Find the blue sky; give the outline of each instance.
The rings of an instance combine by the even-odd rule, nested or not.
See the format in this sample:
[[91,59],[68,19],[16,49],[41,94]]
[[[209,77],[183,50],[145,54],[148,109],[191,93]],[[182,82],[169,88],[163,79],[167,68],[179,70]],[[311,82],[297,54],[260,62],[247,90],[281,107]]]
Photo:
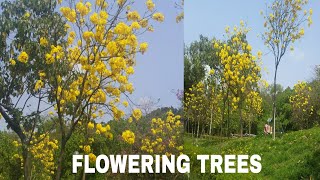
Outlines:
[[[199,35],[201,34],[208,37],[215,37],[219,39],[225,39],[223,36],[225,27],[228,26],[232,27],[239,24],[241,20],[245,21],[251,30],[248,34],[248,41],[252,46],[255,53],[260,50],[264,53],[263,60],[263,66],[266,67],[269,73],[265,72],[263,74],[264,79],[271,83],[273,79],[274,65],[273,57],[269,51],[264,45],[263,41],[257,36],[264,32],[263,22],[264,23],[263,17],[258,13],[266,8],[266,3],[270,3],[273,1],[242,0],[244,1],[228,0],[221,1],[203,0],[192,1],[190,0],[185,2],[184,38],[186,45],[190,44],[193,41],[199,39]],[[278,83],[282,84],[285,87],[294,85],[299,80],[309,81],[313,75],[313,69],[316,65],[320,65],[319,53],[320,27],[320,0],[309,0],[309,4],[306,9],[313,8],[313,25],[309,28],[305,27],[305,36],[294,44],[294,51],[292,52],[288,51],[281,61],[278,73]]]
[[[145,33],[142,39],[149,43],[149,50],[143,55],[137,55],[137,65],[135,71],[135,73],[131,79],[135,87],[135,91],[133,94],[132,99],[136,102],[138,102],[140,98],[146,97],[150,97],[155,100],[160,99],[159,106],[170,106],[179,107],[179,102],[175,95],[171,92],[172,90],[183,89],[183,22],[176,23],[176,18],[178,11],[174,6],[174,1],[166,1],[156,0],[155,2],[157,10],[165,15],[165,20],[162,24],[156,23],[154,25],[155,32],[151,33]],[[144,1],[142,1],[144,6]]]

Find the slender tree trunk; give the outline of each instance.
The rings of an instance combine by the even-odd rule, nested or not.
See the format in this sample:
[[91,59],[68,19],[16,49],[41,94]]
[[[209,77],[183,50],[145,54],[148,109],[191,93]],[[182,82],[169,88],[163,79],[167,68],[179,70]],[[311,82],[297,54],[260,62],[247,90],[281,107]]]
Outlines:
[[222,138],[223,134],[223,124],[221,122],[220,127],[220,135]]
[[230,103],[228,99],[227,113],[227,137],[230,137]]
[[186,123],[187,123],[186,126],[186,132],[189,133],[190,131],[189,126],[190,128],[189,121],[187,118]]
[[197,136],[195,137],[199,138],[199,134],[200,126],[200,121],[198,117],[198,119],[197,132]]
[[[225,123],[225,107],[226,101],[224,100],[222,109],[221,113],[222,111],[221,118],[221,127],[222,129],[222,124]],[[227,137],[227,132],[228,130],[227,128],[226,135]]]
[[212,128],[213,114],[213,110],[211,110],[210,124],[209,133],[210,136],[212,132]]
[[22,149],[23,153],[22,151],[23,160],[24,176],[24,180],[30,180],[31,178],[31,168],[32,168],[30,156],[27,146],[28,145],[21,145],[23,146]]
[[194,136],[194,124],[192,122],[191,130],[192,134],[192,139]]
[[243,137],[243,125],[242,112],[242,108],[240,105],[239,109],[240,117],[240,137]]
[[275,140],[276,124],[276,92],[277,88],[276,88],[277,72],[278,67],[276,64],[275,68],[274,81],[274,85],[273,100],[273,139]]
[[58,165],[56,173],[56,180],[60,180],[62,175],[62,164],[64,160],[65,156],[65,149],[66,143],[64,138],[62,138],[61,147],[58,161]]

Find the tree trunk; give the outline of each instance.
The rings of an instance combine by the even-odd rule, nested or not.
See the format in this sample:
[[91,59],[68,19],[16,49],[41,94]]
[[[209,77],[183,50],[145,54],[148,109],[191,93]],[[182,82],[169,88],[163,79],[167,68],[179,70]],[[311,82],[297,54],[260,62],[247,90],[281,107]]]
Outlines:
[[239,109],[240,117],[240,137],[243,137],[243,126],[242,113],[242,108],[240,105]]
[[209,134],[210,136],[212,132],[212,126],[213,116],[212,118],[213,114],[212,109],[211,111],[210,123]]
[[275,140],[276,125],[275,120],[276,122],[276,92],[277,88],[276,88],[277,72],[278,67],[277,64],[275,68],[274,81],[274,85],[273,100],[273,139]]
[[191,126],[192,138],[194,137],[194,126],[193,122]]
[[197,136],[195,137],[199,138],[199,134],[200,126],[200,120],[198,119],[197,133]]
[[228,100],[227,115],[227,137],[230,137],[230,101]]
[[31,168],[32,168],[30,156],[27,146],[28,145],[23,144],[25,145],[22,145],[22,152],[23,160],[24,176],[24,180],[30,180],[31,178]]
[[61,147],[59,156],[58,165],[56,173],[56,180],[60,180],[62,175],[62,164],[65,157],[64,158],[65,154],[65,149],[66,143],[64,139],[64,137],[61,143]]

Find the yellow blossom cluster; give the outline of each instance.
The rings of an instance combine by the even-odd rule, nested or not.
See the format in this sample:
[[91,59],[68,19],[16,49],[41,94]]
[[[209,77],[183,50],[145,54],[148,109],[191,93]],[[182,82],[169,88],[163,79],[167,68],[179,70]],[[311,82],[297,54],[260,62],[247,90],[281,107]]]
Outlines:
[[[223,84],[226,84],[232,92],[232,105],[233,109],[238,109],[239,103],[241,104],[246,97],[251,91],[255,91],[254,87],[256,87],[261,78],[261,73],[260,75],[261,68],[257,59],[257,57],[252,55],[252,47],[246,42],[245,42],[243,37],[249,32],[249,29],[245,27],[244,22],[240,22],[240,27],[235,26],[232,32],[227,28],[226,32],[227,36],[231,38],[231,43],[227,44],[220,44],[215,42],[213,47],[219,50],[216,54],[219,58],[222,65],[222,72],[223,76],[221,80]],[[261,58],[261,52],[258,52],[258,57]]]
[[152,0],[147,0],[146,3],[146,5],[149,11],[153,11],[153,10],[155,7],[155,5]]
[[303,81],[299,81],[298,83],[294,85],[293,91],[294,91],[289,100],[292,106],[293,122],[298,127],[302,129],[305,128],[309,128],[310,126],[308,119],[310,118],[310,117],[314,112],[314,108],[311,102],[311,97],[312,89],[307,83]]
[[262,98],[258,92],[254,91],[250,91],[249,95],[248,93],[246,100],[245,98],[245,107],[246,105],[245,109],[250,112],[254,114],[260,115],[262,112]]
[[41,169],[42,170],[50,177],[50,175],[54,174],[55,170],[54,156],[55,152],[58,148],[58,141],[53,139],[54,140],[51,140],[48,134],[41,134],[40,136],[36,138],[34,137],[30,142],[31,146],[30,146],[29,150],[35,159],[39,160],[43,166]]
[[107,138],[111,140],[112,138],[113,140],[113,134],[111,132],[111,128],[109,124],[108,124],[104,126],[100,123],[97,123],[95,127],[95,124],[93,122],[89,122],[87,125],[87,127],[89,130],[93,130],[96,134],[100,134],[105,136]]
[[135,135],[132,131],[128,130],[127,130],[123,132],[122,135],[123,140],[129,144],[133,144],[135,141]]
[[91,148],[90,144],[94,141],[93,138],[90,138],[89,144],[88,145],[80,146],[80,147],[83,151],[85,154],[89,155],[89,159],[90,163],[95,163],[96,159],[96,155],[94,154],[92,149]]
[[294,95],[290,96],[289,102],[290,101],[294,109],[310,114],[313,114],[313,106],[309,104],[311,99],[310,93],[312,92],[312,88],[305,82],[303,81],[299,81],[298,83],[294,85]]
[[41,37],[40,40],[40,45],[43,46],[47,46],[48,45],[48,41],[45,37]]
[[140,109],[134,109],[132,113],[132,116],[137,120],[138,120],[142,117],[142,113]]
[[28,54],[24,51],[22,51],[18,57],[18,61],[19,61],[23,63],[27,63],[29,58]]
[[147,136],[143,137],[141,141],[141,150],[144,152],[151,154],[164,154],[169,155],[174,154],[178,154],[182,153],[183,148],[181,140],[181,134],[182,124],[180,120],[181,117],[178,115],[175,116],[170,110],[168,113],[167,111],[167,117],[164,121],[160,118],[153,118],[151,122],[151,127],[150,131]]
[[205,85],[203,82],[199,82],[198,84],[192,85],[192,87],[188,89],[188,92],[185,92],[185,96],[186,96],[184,103],[184,108],[185,116],[188,118],[200,121],[201,120],[199,119],[204,120],[207,112],[207,104],[205,103],[207,99],[205,91]]
[[163,14],[159,13],[154,13],[156,14],[153,14],[152,18],[157,21],[162,22],[164,21],[164,17]]

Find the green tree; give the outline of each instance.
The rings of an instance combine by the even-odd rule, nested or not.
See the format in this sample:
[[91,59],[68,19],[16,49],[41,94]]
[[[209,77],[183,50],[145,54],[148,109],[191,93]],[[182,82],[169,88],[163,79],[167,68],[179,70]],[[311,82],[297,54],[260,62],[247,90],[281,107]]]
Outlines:
[[[25,179],[30,179],[31,167],[31,156],[28,149],[31,145],[31,140],[37,133],[38,126],[41,121],[40,115],[43,115],[50,106],[46,95],[39,91],[34,91],[34,87],[39,76],[38,72],[43,66],[43,52],[47,49],[40,45],[40,37],[46,37],[47,41],[51,41],[59,42],[64,34],[64,23],[59,14],[55,12],[56,2],[49,0],[40,1],[34,0],[29,1],[21,0],[10,2],[6,1],[1,3],[0,28],[0,109],[0,113],[7,124],[7,127],[17,134],[22,144],[22,149],[24,176]],[[32,61],[32,63],[25,64],[26,60]]]
[[216,49],[212,46],[212,42],[216,40],[214,39],[210,39],[207,37],[200,35],[199,41],[195,41],[190,44],[190,45],[185,47],[184,56],[184,89],[186,93],[188,90],[192,85],[196,84],[201,81],[204,80],[206,71],[205,69],[206,65],[210,67],[210,69],[217,69],[219,65],[219,60],[217,54],[216,56],[217,49]]

